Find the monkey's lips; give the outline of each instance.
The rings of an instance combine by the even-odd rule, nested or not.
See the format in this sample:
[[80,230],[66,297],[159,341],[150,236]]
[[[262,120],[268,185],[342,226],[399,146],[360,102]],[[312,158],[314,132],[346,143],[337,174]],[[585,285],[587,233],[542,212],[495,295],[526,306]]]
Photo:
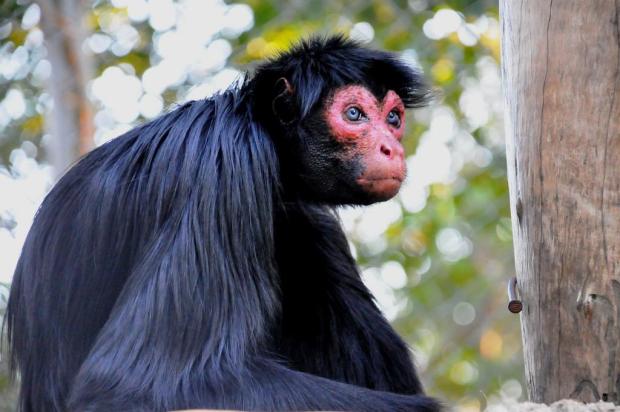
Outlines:
[[357,182],[365,192],[372,195],[377,198],[386,200],[391,198],[397,194],[403,182],[404,178],[400,176],[374,177],[368,177],[362,176],[357,179]]

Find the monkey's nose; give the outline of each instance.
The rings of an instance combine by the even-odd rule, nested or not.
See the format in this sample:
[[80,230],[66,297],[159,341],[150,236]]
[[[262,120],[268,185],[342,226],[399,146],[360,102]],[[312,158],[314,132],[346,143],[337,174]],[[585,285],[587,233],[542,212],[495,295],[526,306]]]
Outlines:
[[391,157],[392,153],[392,149],[389,146],[382,144],[380,148],[381,153],[388,157]]
[[396,144],[385,143],[385,142],[380,144],[380,152],[389,159],[397,158],[401,158],[404,156],[404,152],[400,144],[394,145]]

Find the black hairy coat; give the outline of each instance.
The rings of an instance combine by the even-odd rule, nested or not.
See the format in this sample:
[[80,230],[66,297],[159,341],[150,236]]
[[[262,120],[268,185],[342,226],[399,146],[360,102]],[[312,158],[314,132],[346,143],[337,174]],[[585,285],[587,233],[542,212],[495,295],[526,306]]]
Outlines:
[[[300,124],[314,113],[332,89],[347,84],[363,84],[379,95],[394,89],[408,108],[422,105],[429,95],[418,74],[389,53],[369,50],[338,36],[325,39],[313,38],[260,67],[242,83],[208,99],[190,102],[93,150],[66,173],[46,197],[35,218],[16,269],[9,299],[7,321],[12,363],[21,375],[20,411],[160,411],[199,407],[273,411],[287,410],[436,411],[439,403],[424,396],[407,348],[380,313],[361,278],[331,205],[313,201],[296,181],[294,163],[305,152]],[[295,89],[295,123],[283,127],[271,113],[275,82],[284,76]]]

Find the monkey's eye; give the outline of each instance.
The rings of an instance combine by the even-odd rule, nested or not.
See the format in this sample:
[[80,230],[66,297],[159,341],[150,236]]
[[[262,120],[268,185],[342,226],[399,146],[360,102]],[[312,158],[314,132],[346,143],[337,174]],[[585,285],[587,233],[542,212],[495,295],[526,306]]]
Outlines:
[[393,111],[390,111],[387,117],[387,123],[391,125],[396,128],[400,128],[401,122],[400,116],[396,111],[392,110]]
[[350,107],[345,111],[345,115],[346,117],[349,121],[353,121],[355,122],[360,120],[363,116],[363,115],[360,109],[356,107]]

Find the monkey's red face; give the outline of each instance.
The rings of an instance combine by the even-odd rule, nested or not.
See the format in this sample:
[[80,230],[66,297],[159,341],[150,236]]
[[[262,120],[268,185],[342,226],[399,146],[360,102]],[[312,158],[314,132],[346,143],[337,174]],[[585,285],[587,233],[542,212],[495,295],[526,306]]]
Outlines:
[[406,175],[406,167],[404,157],[404,150],[401,143],[405,124],[405,109],[400,97],[393,91],[388,91],[381,101],[370,90],[358,85],[348,85],[335,90],[330,102],[326,105],[324,114],[332,135],[345,149],[344,154],[348,159],[358,162],[361,166],[358,174],[355,178],[357,184],[367,195],[377,200],[386,200],[396,195]]

